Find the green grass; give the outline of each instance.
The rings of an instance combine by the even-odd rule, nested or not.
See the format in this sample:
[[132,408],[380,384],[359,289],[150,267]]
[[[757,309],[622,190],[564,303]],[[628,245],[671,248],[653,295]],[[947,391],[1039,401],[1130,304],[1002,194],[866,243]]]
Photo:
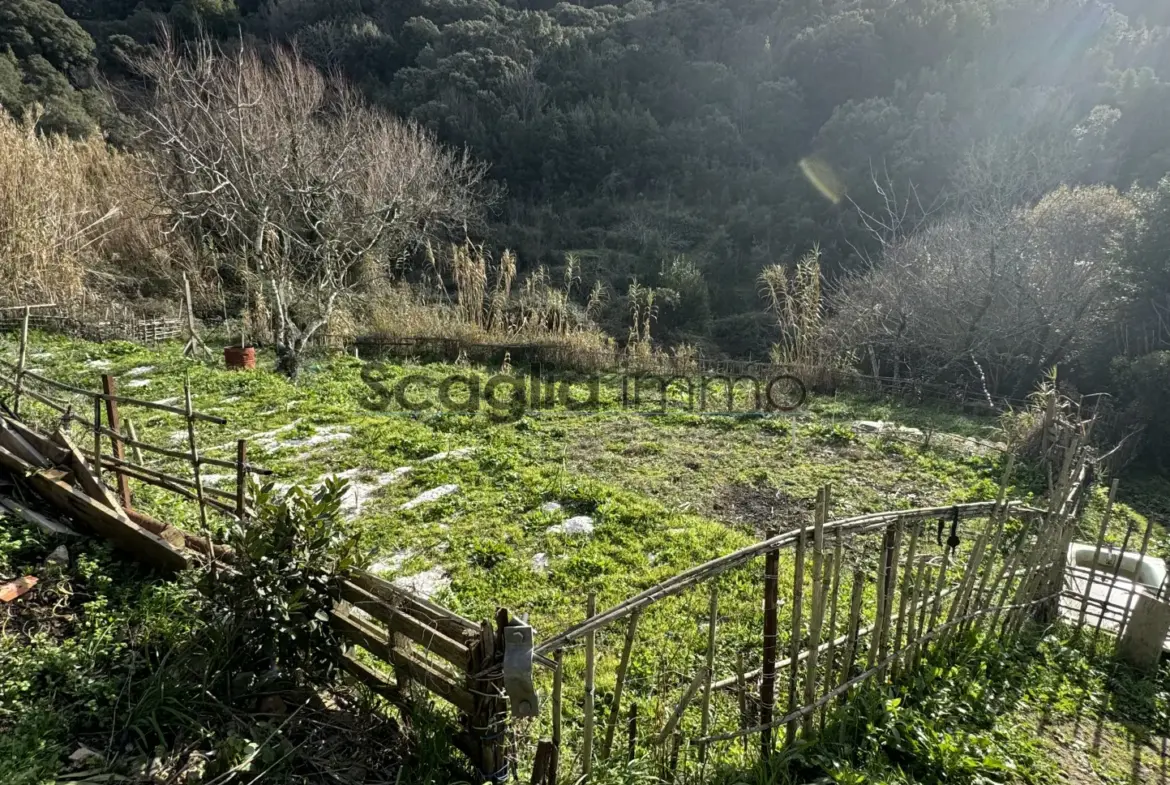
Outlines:
[[[589,591],[602,609],[689,567],[748,544],[770,523],[785,529],[809,522],[818,486],[833,483],[832,517],[994,498],[1002,466],[995,451],[944,434],[995,441],[994,420],[843,396],[812,398],[804,409],[785,415],[698,415],[675,409],[633,412],[620,407],[618,387],[603,385],[598,412],[569,411],[557,406],[500,419],[488,411],[461,413],[434,408],[413,415],[385,411],[383,390],[414,373],[427,381],[414,389],[419,400],[448,376],[472,370],[452,365],[370,365],[349,357],[316,358],[295,384],[264,370],[237,373],[182,357],[177,344],[150,349],[124,343],[95,344],[36,334],[30,363],[52,378],[97,390],[101,371],[88,363],[107,362],[125,394],[153,401],[181,398],[183,377],[189,375],[197,409],[228,418],[227,427],[199,425],[201,451],[231,460],[236,437],[251,437],[250,460],[273,469],[279,482],[314,485],[330,474],[359,469],[365,479],[409,465],[411,473],[375,492],[348,525],[359,534],[369,561],[387,566],[390,579],[438,568],[450,582],[435,598],[471,618],[489,618],[499,605],[528,616],[542,638],[581,620]],[[628,686],[649,727],[657,727],[699,661],[705,639],[706,593],[697,590],[660,604],[644,617]],[[759,565],[724,575],[721,587],[720,661],[729,661],[739,649],[755,650],[759,635]],[[198,532],[193,505],[135,482],[135,505],[162,519]],[[181,417],[124,407],[146,441],[182,447],[185,437]],[[598,693],[603,709],[612,688],[623,629],[619,624],[599,636]],[[879,419],[920,429],[924,435],[857,435],[851,422]],[[591,537],[550,534],[547,528],[573,515],[589,515],[597,526]],[[459,492],[407,512],[398,507],[421,492],[445,484],[458,484]],[[446,743],[423,734],[421,758],[435,761],[452,754]],[[567,680],[579,680],[583,657],[573,649],[566,658]],[[334,439],[312,446],[282,446],[279,442],[332,435]],[[791,600],[791,564],[785,559],[781,602]],[[860,543],[851,563],[869,565],[875,553]],[[430,455],[470,447],[467,455],[423,463]],[[579,708],[567,705],[569,739],[575,738]],[[1023,477],[1012,495],[1027,499],[1036,488]],[[1119,504],[1114,519],[1138,522],[1139,515]],[[54,418],[34,403],[27,411],[51,426]],[[277,442],[268,448],[257,435],[276,431]],[[558,514],[540,511],[551,500],[564,506]],[[1099,497],[1085,523],[1090,529],[1101,505]],[[746,406],[746,390],[736,390],[738,407]],[[14,347],[0,343],[0,353],[13,358]],[[132,389],[133,379],[150,379],[149,385]],[[181,464],[164,461],[158,465],[179,471]],[[147,366],[153,369],[133,377],[127,372]],[[89,437],[76,429],[79,444]]]

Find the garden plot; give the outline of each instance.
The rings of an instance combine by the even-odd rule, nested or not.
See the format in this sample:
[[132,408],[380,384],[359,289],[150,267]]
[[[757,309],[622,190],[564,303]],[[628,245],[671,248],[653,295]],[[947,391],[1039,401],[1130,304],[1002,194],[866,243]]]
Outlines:
[[[93,344],[37,335],[32,343],[49,375],[92,388],[104,371],[123,382],[149,378],[152,398],[182,400],[184,375],[189,373],[197,407],[214,408],[230,425],[200,429],[203,454],[232,459],[237,438],[247,437],[251,459],[275,471],[274,482],[314,488],[332,476],[350,481],[343,510],[371,560],[392,580],[415,581],[463,614],[480,618],[501,605],[528,616],[538,628],[553,631],[580,619],[585,593],[599,591],[599,605],[615,602],[660,579],[754,540],[769,523],[784,529],[804,522],[819,484],[835,483],[834,514],[841,516],[883,509],[991,498],[998,470],[994,458],[928,449],[853,431],[854,421],[904,422],[907,428],[975,434],[984,426],[948,416],[926,421],[921,412],[839,399],[817,399],[795,416],[759,418],[715,417],[673,412],[654,416],[624,411],[608,400],[601,412],[535,411],[514,422],[494,422],[489,417],[432,410],[411,416],[376,411],[376,398],[362,380],[362,361],[342,356],[309,364],[297,385],[267,371],[232,372],[183,358],[177,344],[150,350],[124,343]],[[159,417],[135,423],[143,437],[185,442],[172,421]],[[387,368],[390,384],[395,373],[420,373],[437,381],[460,369],[446,366]],[[155,511],[194,529],[198,519],[173,504]],[[765,508],[737,489],[760,489],[785,501]],[[137,493],[147,511],[163,500],[145,490]]]

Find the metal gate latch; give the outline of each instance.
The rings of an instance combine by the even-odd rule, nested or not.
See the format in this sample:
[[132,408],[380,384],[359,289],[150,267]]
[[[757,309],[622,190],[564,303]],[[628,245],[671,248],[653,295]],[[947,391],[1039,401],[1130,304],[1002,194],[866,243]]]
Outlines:
[[510,700],[511,712],[515,718],[538,717],[540,705],[532,680],[533,655],[533,629],[525,622],[512,619],[504,629],[504,658],[503,667],[504,689]]

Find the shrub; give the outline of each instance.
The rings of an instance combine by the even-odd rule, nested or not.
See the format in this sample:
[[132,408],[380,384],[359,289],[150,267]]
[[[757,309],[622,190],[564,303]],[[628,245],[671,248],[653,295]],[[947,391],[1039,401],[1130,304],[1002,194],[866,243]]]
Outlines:
[[234,572],[208,575],[213,620],[233,652],[236,669],[254,673],[277,671],[300,682],[331,676],[341,647],[329,624],[328,612],[337,598],[338,578],[358,563],[357,537],[341,531],[340,507],[348,485],[344,481],[331,479],[311,494],[296,486],[279,498],[271,484],[260,489],[255,499],[255,518],[232,525],[227,540],[235,553]]

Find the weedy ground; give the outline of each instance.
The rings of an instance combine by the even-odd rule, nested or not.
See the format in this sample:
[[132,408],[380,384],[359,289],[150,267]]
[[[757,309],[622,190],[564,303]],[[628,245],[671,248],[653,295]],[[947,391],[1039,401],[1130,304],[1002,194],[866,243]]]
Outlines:
[[[756,540],[769,525],[787,528],[810,522],[817,487],[833,484],[832,517],[994,498],[1001,469],[996,420],[847,396],[814,396],[797,412],[766,416],[700,414],[647,405],[636,411],[621,407],[616,386],[602,385],[597,411],[574,411],[561,405],[500,414],[489,407],[453,412],[468,396],[466,383],[447,383],[455,407],[437,405],[443,381],[475,371],[485,380],[502,369],[411,363],[379,364],[338,355],[313,360],[295,384],[266,370],[230,373],[215,363],[186,359],[177,345],[146,348],[126,343],[96,344],[37,334],[30,345],[30,365],[52,378],[95,390],[103,371],[118,378],[122,395],[181,405],[183,379],[189,378],[196,409],[226,417],[228,426],[199,425],[200,451],[231,460],[237,437],[250,439],[250,460],[274,470],[278,483],[312,485],[342,472],[361,490],[348,514],[372,569],[433,591],[435,599],[472,618],[488,618],[498,605],[528,616],[541,637],[581,620],[589,591],[602,609],[689,567]],[[707,598],[698,591],[645,618],[640,637],[654,644],[638,648],[631,674],[631,690],[686,676],[703,646]],[[1,692],[0,723],[20,728],[22,705],[40,700],[61,732],[8,754],[42,762],[45,776],[76,734],[76,717],[57,717],[39,643],[5,633],[6,662],[5,684],[26,684],[19,693]],[[87,645],[103,659],[90,670],[108,692],[126,683],[113,663],[140,649],[137,635],[183,634],[182,616],[136,600],[124,603],[132,617],[108,619],[86,605],[73,613],[110,629]],[[725,579],[720,644],[731,652],[756,641],[759,597],[755,576],[742,571]],[[410,782],[449,781],[450,748],[416,719],[416,762]],[[184,449],[186,434],[181,417],[123,406],[143,441]],[[136,506],[194,532],[201,526],[193,506],[164,492],[134,484]],[[871,762],[809,763],[843,783],[860,764],[893,781],[927,781],[897,760],[870,756]],[[1120,542],[1127,525],[1140,530],[1147,521],[1138,511],[1162,498],[1156,486],[1116,507],[1110,536]],[[965,739],[978,724],[930,703],[931,732]],[[603,636],[598,688],[604,709],[620,646]],[[938,763],[953,781],[978,782],[983,770],[964,763],[969,747]],[[1037,753],[1004,772],[1002,780],[1041,781],[1046,754]],[[407,376],[416,376],[407,399],[433,405],[418,412],[404,412],[389,393]],[[1012,496],[1025,499],[1043,491],[1039,476],[1019,471]],[[858,435],[856,422],[891,421],[919,430]],[[620,782],[658,774],[647,760],[611,775]],[[557,525],[581,515],[592,519],[592,533],[557,533]],[[111,592],[123,584],[165,596],[167,588],[117,577],[105,582]],[[402,509],[422,493],[449,484],[458,490],[434,501]],[[1084,526],[1094,531],[1105,499],[1099,490]],[[754,771],[726,776],[754,776],[764,782],[785,781],[789,773]],[[1167,535],[1156,526],[1150,552],[1165,555]],[[51,426],[56,418],[42,407],[28,404],[29,415]],[[231,491],[230,469],[206,480]],[[2,742],[22,745],[39,734],[20,732]],[[11,336],[0,354],[15,358]],[[580,656],[570,656],[570,676],[580,667]],[[658,704],[645,706],[651,718],[665,710]],[[746,391],[739,390],[736,405],[746,408]],[[972,686],[991,682],[965,675]]]

